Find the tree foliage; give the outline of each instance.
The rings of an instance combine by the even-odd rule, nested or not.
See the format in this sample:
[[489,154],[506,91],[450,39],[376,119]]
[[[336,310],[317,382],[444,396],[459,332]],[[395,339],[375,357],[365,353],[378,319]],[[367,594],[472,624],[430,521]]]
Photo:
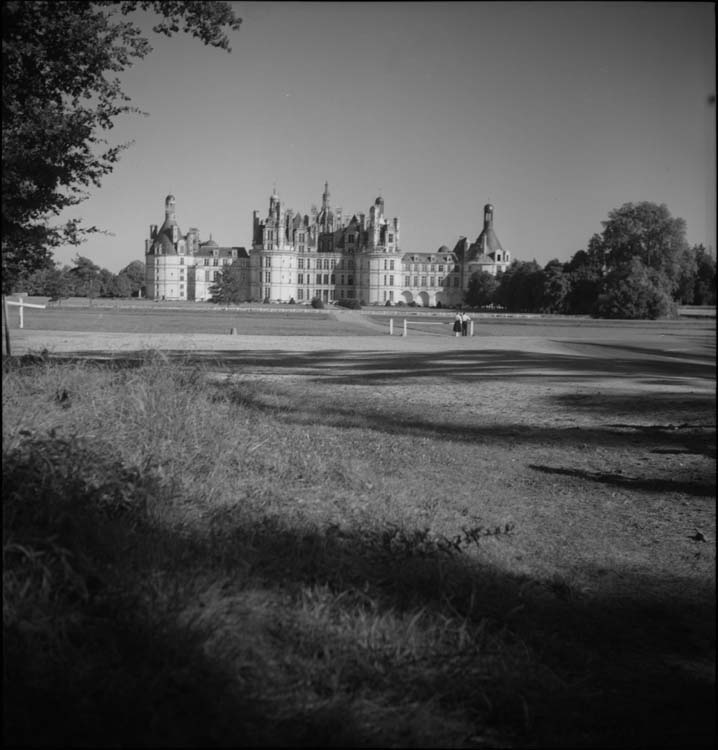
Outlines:
[[494,303],[496,292],[499,287],[499,279],[487,271],[477,271],[470,277],[468,288],[464,297],[464,303],[471,307],[485,307]]
[[514,260],[501,277],[499,286],[495,295],[497,302],[508,311],[515,312],[536,312],[540,309],[543,297],[543,281],[542,270],[535,260],[531,262]]
[[74,261],[74,265],[61,268],[53,264],[49,267],[38,269],[32,273],[21,278],[18,283],[22,290],[31,295],[47,296],[53,299],[61,299],[73,296],[92,298],[96,297],[127,298],[140,295],[140,291],[144,292],[144,262],[134,261],[116,275],[105,268],[101,268],[88,258],[77,255]]
[[672,217],[665,204],[641,203],[627,203],[620,207],[609,212],[608,220],[603,222],[604,230],[601,236],[601,246],[609,268],[614,269],[624,265],[631,265],[636,258],[647,268],[653,269],[663,275],[675,289],[680,276],[681,262],[684,252],[688,247],[685,236],[686,224],[683,219]]
[[596,310],[599,317],[629,319],[655,319],[676,316],[676,305],[671,295],[670,286],[665,276],[654,269],[648,267],[639,256],[618,266],[607,275],[604,281],[597,301]]
[[700,305],[716,305],[716,260],[702,245],[698,245],[691,249],[694,254],[696,262],[696,269],[693,287],[693,298],[691,304]]
[[117,76],[151,51],[149,41],[127,15],[136,11],[154,11],[159,17],[152,31],[170,36],[179,31],[190,33],[207,44],[230,51],[227,32],[239,28],[240,23],[228,2],[85,2],[12,0],[2,3],[2,85],[3,89],[2,170],[2,262],[3,292],[10,291],[18,278],[40,268],[51,268],[52,248],[62,244],[78,244],[88,232],[100,231],[95,227],[82,227],[77,219],[61,225],[51,224],[62,211],[87,199],[90,186],[99,186],[103,177],[111,171],[127,144],[110,145],[104,136],[120,115],[139,111],[131,106]]
[[223,268],[223,270],[218,272],[214,283],[210,288],[211,301],[216,303],[231,304],[237,304],[246,300],[246,286],[245,278],[246,270],[241,264],[239,260],[235,260],[232,264]]

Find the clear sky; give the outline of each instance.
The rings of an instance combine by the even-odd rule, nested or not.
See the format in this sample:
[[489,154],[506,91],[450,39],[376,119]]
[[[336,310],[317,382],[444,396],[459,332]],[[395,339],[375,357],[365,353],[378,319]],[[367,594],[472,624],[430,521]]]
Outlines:
[[495,231],[505,249],[521,260],[567,260],[598,231],[610,210],[628,202],[666,203],[672,215],[686,219],[688,241],[716,248],[716,154],[715,69],[715,11],[713,3],[471,2],[374,3],[234,2],[243,24],[232,36],[232,54],[206,47],[190,36],[152,37],[154,52],[123,75],[125,90],[148,117],[125,116],[110,133],[111,141],[135,140],[101,188],[71,213],[114,234],[92,238],[85,245],[58,249],[56,259],[68,264],[77,253],[116,273],[133,260],[142,260],[150,224],[162,224],[166,194],[176,195],[179,228],[199,227],[202,242],[211,237],[222,245],[250,246],[253,210],[265,217],[274,185],[285,207],[304,213],[320,203],[325,180],[329,182],[332,206],[348,213],[366,212],[381,194],[387,217],[400,217],[402,250],[429,253],[444,244],[452,248],[462,235],[474,241],[482,228],[482,207],[488,200],[495,206]]

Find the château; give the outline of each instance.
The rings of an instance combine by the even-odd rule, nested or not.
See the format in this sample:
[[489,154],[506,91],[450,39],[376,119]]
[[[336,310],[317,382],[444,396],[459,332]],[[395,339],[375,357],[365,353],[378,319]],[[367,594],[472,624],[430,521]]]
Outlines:
[[145,242],[147,296],[156,300],[206,301],[211,298],[211,289],[222,269],[234,263],[239,270],[245,301],[308,302],[316,298],[328,303],[343,300],[357,300],[361,305],[416,304],[422,307],[461,305],[472,274],[477,271],[486,271],[494,275],[510,266],[510,253],[501,246],[493,226],[493,205],[484,205],[483,228],[473,244],[462,236],[451,251],[445,244],[434,252],[408,251],[401,246],[399,218],[386,218],[383,198],[378,196],[367,212],[348,214],[331,207],[329,188],[326,182],[320,209],[313,207],[307,215],[284,208],[275,189],[269,199],[268,214],[261,219],[255,210],[253,217],[251,247],[221,246],[211,238],[201,243],[199,229],[192,227],[183,235],[177,222],[175,197],[169,194],[165,201],[165,220],[161,226],[151,225],[149,238]]

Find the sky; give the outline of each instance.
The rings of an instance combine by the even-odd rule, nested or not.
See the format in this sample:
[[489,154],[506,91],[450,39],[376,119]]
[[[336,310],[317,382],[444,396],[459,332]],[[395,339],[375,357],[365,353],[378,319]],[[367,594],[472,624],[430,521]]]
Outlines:
[[[672,215],[686,220],[688,242],[716,249],[715,9],[713,3],[672,2],[404,2],[392,3],[232,2],[243,24],[231,37],[232,53],[210,48],[190,36],[150,36],[154,51],[121,76],[125,92],[147,116],[124,115],[109,134],[110,143],[133,141],[114,170],[86,201],[62,217],[79,216],[113,235],[97,235],[79,247],[59,247],[54,257],[67,264],[79,253],[115,273],[134,260],[142,260],[150,225],[163,223],[165,196],[173,193],[181,232],[197,226],[202,242],[211,238],[223,246],[251,246],[253,210],[265,217],[274,187],[285,207],[306,214],[321,203],[325,180],[329,185],[331,205],[347,214],[366,213],[380,195],[388,218],[400,218],[400,247],[407,252],[432,252],[465,236],[474,242],[483,227],[483,204],[494,205],[494,228],[502,246],[518,260],[567,261],[600,231],[610,211],[628,202],[665,203]],[[149,32],[153,16],[143,13],[136,17]]]

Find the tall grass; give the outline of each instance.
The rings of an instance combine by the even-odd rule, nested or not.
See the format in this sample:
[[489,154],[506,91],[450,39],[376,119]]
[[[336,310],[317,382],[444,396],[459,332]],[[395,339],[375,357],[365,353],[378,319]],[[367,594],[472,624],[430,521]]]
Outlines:
[[[411,510],[392,482],[392,466],[411,459],[411,442],[371,434],[360,418],[341,425],[287,419],[286,394],[265,381],[209,377],[211,370],[150,353],[136,362],[55,362],[45,357],[5,364],[3,375],[4,742],[14,745],[173,746],[291,746],[458,747],[571,744],[615,737],[626,729],[620,716],[615,727],[601,726],[593,661],[607,641],[597,634],[597,652],[567,634],[587,626],[594,614],[488,566],[480,554],[488,537],[497,544],[514,530],[499,519],[485,525],[470,520],[456,528],[426,526],[420,507]],[[391,445],[392,462],[380,462]]]

